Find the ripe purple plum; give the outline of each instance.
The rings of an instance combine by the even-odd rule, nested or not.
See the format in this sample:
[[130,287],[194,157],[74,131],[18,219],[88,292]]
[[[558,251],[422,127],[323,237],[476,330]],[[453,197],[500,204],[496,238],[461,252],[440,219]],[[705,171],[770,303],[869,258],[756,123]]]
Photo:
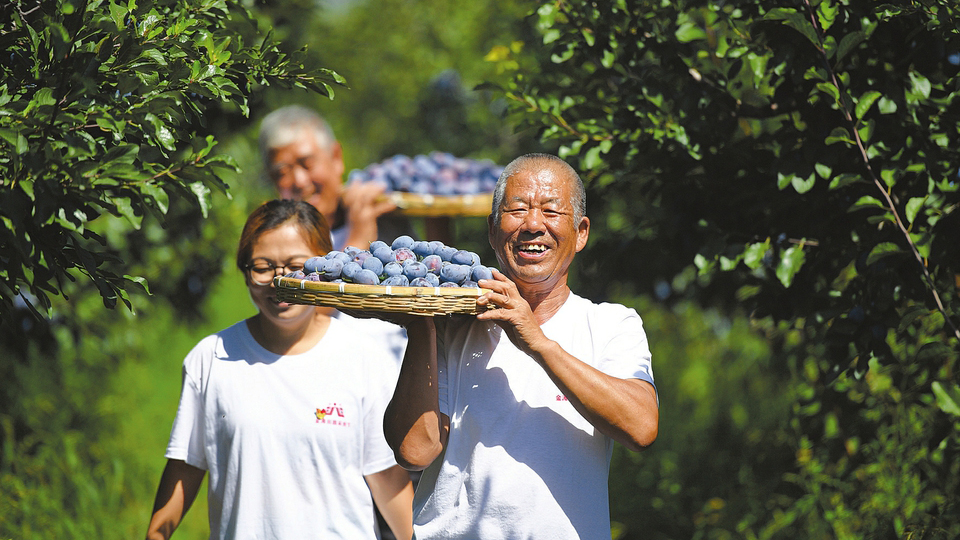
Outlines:
[[428,241],[415,241],[411,249],[415,254],[421,260],[426,257],[433,254],[433,249]]
[[379,259],[384,265],[390,262],[396,261],[393,250],[388,246],[385,243],[381,246],[372,251],[373,256]]
[[458,251],[456,248],[449,246],[442,246],[436,254],[440,256],[443,261],[451,262],[453,255]]
[[370,270],[378,276],[382,274],[384,265],[381,260],[373,256],[368,257],[362,262],[361,267],[364,269]]
[[414,239],[407,235],[402,235],[396,238],[395,238],[390,247],[395,250],[403,248],[410,249],[414,244]]
[[341,251],[334,250],[329,252],[324,257],[328,259],[334,259],[339,260],[344,264],[352,260],[351,256]]
[[341,273],[341,277],[347,280],[351,281],[355,280],[357,273],[362,270],[362,266],[358,263],[354,261],[351,261],[344,264]]
[[451,282],[459,284],[466,280],[470,272],[470,267],[465,265],[454,264],[450,264],[446,265],[441,268],[440,277],[441,284],[444,282]]
[[317,272],[321,270],[323,265],[327,259],[322,257],[315,256],[309,258],[304,261],[303,265],[303,269],[306,274]]
[[474,261],[474,256],[472,252],[464,250],[458,250],[451,255],[450,262],[456,264],[467,265],[472,266]]
[[402,262],[406,260],[417,260],[416,254],[409,248],[404,248],[403,247],[394,249],[393,254],[394,259],[398,262]]
[[361,269],[356,275],[353,279],[354,283],[360,284],[373,285],[379,285],[380,281],[378,275],[371,270],[367,269]]
[[388,277],[380,283],[381,285],[390,286],[409,286],[409,281],[407,277],[401,274],[402,275],[397,275]]
[[427,267],[428,271],[434,274],[439,274],[441,268],[443,264],[443,262],[439,255],[429,255],[424,257],[421,262]]
[[403,269],[403,274],[411,281],[416,278],[420,277],[424,277],[428,274],[427,266],[420,262],[414,262],[407,265]]
[[392,261],[384,265],[383,274],[384,276],[391,277],[403,274],[403,267],[398,262]]
[[481,265],[477,265],[472,267],[471,276],[471,280],[478,282],[482,279],[493,279],[492,270],[488,267]]
[[330,281],[340,277],[344,263],[337,259],[325,259],[323,264],[319,272],[324,281]]

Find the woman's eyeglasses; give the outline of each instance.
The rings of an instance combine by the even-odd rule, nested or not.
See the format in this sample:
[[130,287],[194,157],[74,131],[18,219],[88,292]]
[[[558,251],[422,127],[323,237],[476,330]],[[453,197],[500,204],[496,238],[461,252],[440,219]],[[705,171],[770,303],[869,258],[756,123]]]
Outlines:
[[250,263],[245,267],[249,274],[252,281],[258,285],[269,285],[277,274],[277,269],[281,270],[281,275],[303,269],[304,261],[288,262],[282,265],[278,265],[271,261],[267,260],[258,260]]

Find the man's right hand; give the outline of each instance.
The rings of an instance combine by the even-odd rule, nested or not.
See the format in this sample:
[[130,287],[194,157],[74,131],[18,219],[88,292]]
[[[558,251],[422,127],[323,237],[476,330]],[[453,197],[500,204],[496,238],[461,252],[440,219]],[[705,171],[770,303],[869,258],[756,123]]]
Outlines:
[[377,219],[384,214],[396,209],[396,204],[389,199],[382,197],[387,188],[382,184],[374,182],[354,182],[344,186],[341,198],[346,214],[345,218],[349,233],[345,245],[365,247],[378,238]]

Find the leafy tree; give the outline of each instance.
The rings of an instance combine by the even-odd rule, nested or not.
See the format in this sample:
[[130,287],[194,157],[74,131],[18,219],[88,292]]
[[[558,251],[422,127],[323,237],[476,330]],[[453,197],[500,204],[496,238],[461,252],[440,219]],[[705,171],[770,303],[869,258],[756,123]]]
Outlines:
[[91,224],[102,215],[122,216],[136,229],[147,215],[163,221],[174,198],[192,201],[204,216],[209,209],[211,191],[226,191],[221,175],[234,167],[230,159],[212,152],[216,142],[205,121],[216,106],[248,114],[248,96],[264,85],[307,88],[326,95],[341,80],[333,71],[305,68],[300,55],[283,53],[275,42],[260,35],[255,19],[238,3],[225,0],[170,0],[143,3],[100,0],[44,0],[8,2],[2,9],[0,40],[6,59],[0,69],[0,137],[4,150],[1,159],[0,239],[4,260],[0,275],[0,300],[8,313],[17,298],[33,309],[34,305],[50,310],[49,294],[62,294],[66,285],[81,276],[95,283],[107,307],[122,301],[129,305],[127,286],[143,278],[122,274],[121,260]]
[[[150,2],[93,0],[15,0],[0,5],[0,188],[0,380],[0,538],[127,538],[142,531],[144,516],[123,516],[141,505],[139,487],[156,481],[129,469],[130,457],[107,445],[116,423],[132,405],[112,403],[103,391],[118,367],[143,355],[152,316],[162,313],[178,322],[196,320],[208,289],[224,265],[248,210],[244,190],[222,197],[237,170],[236,161],[217,151],[218,137],[255,110],[264,87],[302,88],[328,96],[342,80],[332,71],[309,66],[304,50],[289,52],[261,28],[264,15],[232,0],[163,0]],[[121,301],[132,310],[106,311]],[[151,300],[142,295],[149,279]]]
[[585,260],[602,261],[582,268],[581,281],[596,296],[636,291],[653,294],[669,303],[685,297],[749,314],[769,338],[798,392],[789,433],[795,457],[780,473],[786,484],[739,495],[765,501],[744,515],[717,509],[711,521],[693,522],[677,537],[836,538],[954,538],[960,536],[960,511],[955,494],[960,487],[960,388],[956,371],[960,338],[960,252],[955,248],[960,219],[957,170],[960,165],[960,7],[949,1],[781,0],[600,1],[544,3],[530,19],[539,36],[525,45],[534,62],[517,53],[503,57],[518,67],[504,91],[523,127],[539,129],[541,139],[578,164],[586,179],[595,235]]

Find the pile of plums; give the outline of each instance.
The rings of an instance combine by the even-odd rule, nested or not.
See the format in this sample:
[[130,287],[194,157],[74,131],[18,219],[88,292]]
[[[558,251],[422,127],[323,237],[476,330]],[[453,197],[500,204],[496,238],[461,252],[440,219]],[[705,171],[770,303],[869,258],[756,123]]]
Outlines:
[[332,251],[323,256],[312,257],[305,262],[302,270],[289,273],[285,276],[315,281],[355,283],[359,284],[424,287],[478,287],[477,282],[482,279],[492,279],[492,268],[482,264],[477,253],[448,246],[438,241],[418,241],[407,235],[397,237],[391,244],[379,240],[372,242],[367,250],[349,246],[340,251]]
[[408,156],[400,154],[391,157],[381,162],[372,164],[365,168],[351,171],[348,177],[348,182],[361,182],[375,181],[386,185],[389,191],[395,191],[448,196],[487,193],[492,192],[503,168],[488,160],[478,160],[456,157],[452,154],[441,152],[432,152],[425,155]]

